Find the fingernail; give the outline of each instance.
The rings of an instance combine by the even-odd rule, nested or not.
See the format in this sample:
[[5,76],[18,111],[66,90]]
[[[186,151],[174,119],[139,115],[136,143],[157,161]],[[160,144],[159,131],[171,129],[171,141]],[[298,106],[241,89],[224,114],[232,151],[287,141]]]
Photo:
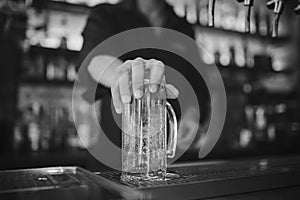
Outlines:
[[136,90],[134,93],[134,97],[137,99],[141,98],[143,96],[143,92],[140,90]]
[[131,97],[128,95],[124,95],[123,97],[122,95],[122,100],[124,104],[127,104],[131,102]]
[[155,84],[153,84],[149,86],[149,89],[151,93],[155,93],[157,90],[157,85]]
[[117,108],[115,109],[117,114],[121,114],[122,110],[119,108]]

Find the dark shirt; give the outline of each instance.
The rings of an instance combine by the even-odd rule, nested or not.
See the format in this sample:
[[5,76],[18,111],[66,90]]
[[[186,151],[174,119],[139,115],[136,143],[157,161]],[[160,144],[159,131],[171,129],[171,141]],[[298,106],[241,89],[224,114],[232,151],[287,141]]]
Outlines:
[[[151,27],[151,25],[145,16],[132,6],[129,6],[124,3],[120,3],[115,5],[105,4],[101,4],[92,9],[85,28],[83,32],[84,42],[81,54],[81,60],[83,60],[90,52],[93,48],[106,39],[114,35],[130,29],[145,27]],[[193,68],[189,62],[179,56],[164,50],[154,49],[140,49],[125,54],[118,58],[124,61],[138,57],[148,59],[152,58],[163,61],[166,65],[170,66],[180,72],[191,84],[197,96],[201,112],[200,122],[204,121],[207,115],[209,97],[207,88],[197,70]],[[111,99],[110,90],[99,83],[96,93],[96,99],[101,98],[102,102],[101,111],[101,118],[100,123],[104,132],[110,132],[108,136],[115,144],[120,145],[120,140],[111,135],[119,135],[120,131],[115,122],[112,113],[114,111],[111,104]],[[194,39],[194,32],[191,25],[183,18],[177,16],[169,5],[165,4],[166,19],[162,27],[178,31]],[[83,76],[79,77],[80,81],[83,81],[87,88],[93,82],[93,80],[87,71]],[[170,100],[178,117],[180,117],[178,101]],[[92,97],[94,97],[88,89],[84,95],[88,101],[93,101]],[[196,51],[194,49],[190,51]]]

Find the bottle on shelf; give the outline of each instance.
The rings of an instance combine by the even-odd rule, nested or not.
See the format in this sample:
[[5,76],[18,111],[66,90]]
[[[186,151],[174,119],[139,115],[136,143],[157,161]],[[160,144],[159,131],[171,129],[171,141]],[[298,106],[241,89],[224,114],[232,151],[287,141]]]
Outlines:
[[46,79],[49,80],[54,80],[55,78],[55,73],[56,67],[53,61],[50,60],[47,64],[46,75]]
[[57,59],[56,73],[55,78],[55,79],[60,80],[65,80],[66,76],[66,70],[68,62],[67,62],[66,58],[62,57],[64,56],[59,56]]
[[23,134],[24,130],[23,116],[23,112],[20,110],[18,110],[17,120],[16,120],[14,128],[13,144],[13,148],[15,152],[21,152],[23,150],[22,148],[24,144],[24,141],[25,139]]
[[72,61],[68,63],[66,75],[66,79],[69,81],[75,81],[76,77],[76,69],[75,65]]
[[45,70],[44,56],[40,55],[36,55],[34,59],[35,64],[34,71],[34,75],[35,73],[34,77],[39,78],[44,77],[42,76],[46,73],[44,72]]
[[45,106],[41,106],[39,114],[39,126],[41,131],[41,135],[39,143],[40,149],[42,151],[49,151],[49,143],[50,139],[51,125],[49,119],[49,117],[47,109],[45,109]]

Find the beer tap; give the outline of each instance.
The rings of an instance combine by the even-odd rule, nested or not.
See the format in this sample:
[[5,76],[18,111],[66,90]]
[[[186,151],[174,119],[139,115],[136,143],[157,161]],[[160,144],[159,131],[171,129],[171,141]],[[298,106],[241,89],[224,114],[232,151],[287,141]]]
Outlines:
[[284,0],[267,0],[267,2],[266,4],[269,9],[273,9],[274,17],[272,27],[272,37],[277,37],[278,35],[278,27],[280,16],[282,12],[283,8]]
[[213,27],[214,25],[214,12],[215,4],[215,0],[209,0],[208,5],[208,25],[209,27]]
[[253,0],[236,0],[239,2],[244,2],[245,12],[245,28],[244,32],[247,33],[251,32],[250,31],[250,20],[251,12],[251,8],[253,4]]

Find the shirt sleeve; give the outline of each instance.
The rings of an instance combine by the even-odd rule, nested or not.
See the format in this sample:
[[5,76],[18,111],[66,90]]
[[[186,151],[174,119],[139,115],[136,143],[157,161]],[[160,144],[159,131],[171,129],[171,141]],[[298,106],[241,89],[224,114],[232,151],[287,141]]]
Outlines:
[[[89,102],[93,102],[98,99],[105,95],[110,94],[110,89],[99,83],[98,83],[92,78],[87,69],[87,66],[83,66],[82,64],[85,59],[92,50],[99,44],[108,38],[114,35],[115,31],[114,24],[114,18],[112,12],[113,8],[112,5],[106,4],[102,4],[97,6],[92,9],[89,16],[85,27],[82,33],[83,39],[84,39],[83,46],[81,50],[80,55],[79,62],[77,66],[77,70],[78,72],[80,67],[84,69],[80,69],[80,73],[78,73],[78,77],[80,82],[87,89],[82,96]],[[91,91],[92,85],[97,85],[96,94]]]

